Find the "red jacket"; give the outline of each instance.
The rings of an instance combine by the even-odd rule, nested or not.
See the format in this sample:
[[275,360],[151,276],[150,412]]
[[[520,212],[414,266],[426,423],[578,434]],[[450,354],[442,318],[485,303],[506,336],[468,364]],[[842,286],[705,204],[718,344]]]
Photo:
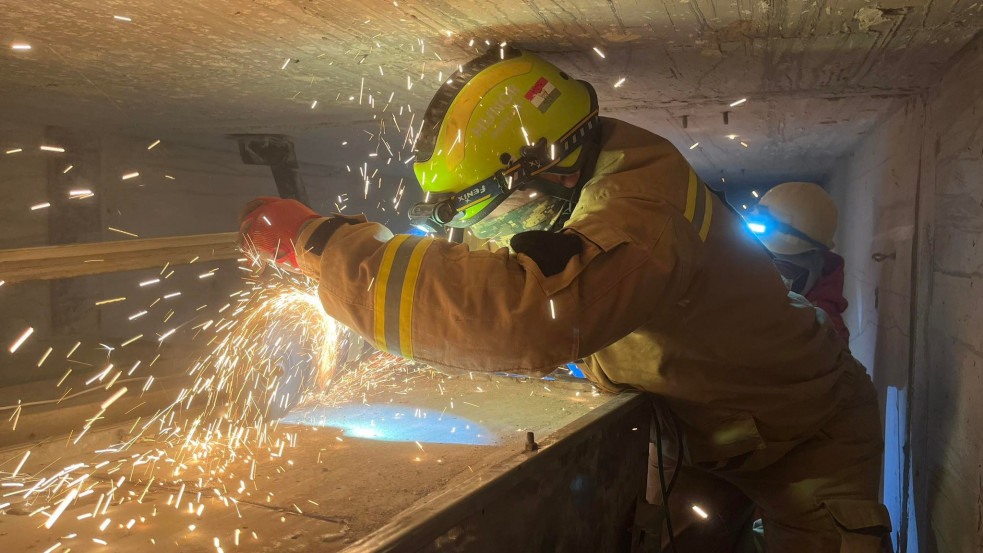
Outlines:
[[806,296],[809,301],[827,313],[837,331],[843,339],[845,343],[849,343],[849,331],[842,318],[842,314],[848,306],[848,302],[843,296],[844,268],[844,261],[842,257],[832,252],[825,252],[822,275]]

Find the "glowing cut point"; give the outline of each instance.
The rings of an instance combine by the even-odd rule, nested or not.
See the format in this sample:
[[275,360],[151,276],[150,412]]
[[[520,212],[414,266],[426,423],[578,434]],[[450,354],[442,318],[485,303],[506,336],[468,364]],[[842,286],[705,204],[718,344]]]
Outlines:
[[748,223],[748,227],[752,232],[756,234],[760,234],[765,233],[767,229],[765,225],[758,223]]
[[419,409],[419,413],[414,417],[414,407],[388,405],[362,404],[350,404],[339,407],[317,407],[294,410],[282,419],[280,423],[339,428],[349,437],[394,442],[440,443],[470,445],[493,445],[498,442],[488,429],[468,419],[437,410]]

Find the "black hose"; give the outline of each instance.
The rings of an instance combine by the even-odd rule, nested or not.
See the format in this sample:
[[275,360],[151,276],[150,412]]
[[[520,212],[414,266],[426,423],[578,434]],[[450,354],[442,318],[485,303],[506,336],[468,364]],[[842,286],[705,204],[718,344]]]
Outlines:
[[[664,470],[662,444],[661,424],[658,416],[656,416],[655,424],[656,426],[656,441],[658,470],[663,500],[663,506],[665,514],[666,529],[668,533],[670,545],[673,553],[678,553],[676,547],[671,521],[670,511],[668,502],[671,489],[666,486]],[[671,483],[675,484],[675,479],[679,471],[679,462],[678,458]]]

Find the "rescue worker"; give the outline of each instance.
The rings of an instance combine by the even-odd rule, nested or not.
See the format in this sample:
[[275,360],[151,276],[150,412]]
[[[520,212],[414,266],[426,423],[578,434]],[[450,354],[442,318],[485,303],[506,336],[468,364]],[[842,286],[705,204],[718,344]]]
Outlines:
[[669,141],[622,121],[599,117],[594,89],[532,53],[503,46],[471,61],[440,87],[427,110],[415,146],[414,170],[428,197],[410,211],[415,223],[430,229],[450,228],[459,237],[463,229],[510,246],[497,251],[473,250],[444,238],[398,235],[362,216],[320,216],[296,201],[260,197],[246,206],[241,230],[247,243],[318,280],[324,310],[384,351],[441,367],[541,375],[583,357],[588,378],[602,389],[612,392],[635,388],[658,396],[665,439],[677,437],[682,461],[731,482],[762,508],[768,551],[875,551],[891,525],[886,510],[878,501],[882,440],[875,390],[863,367],[853,359],[824,315],[797,294],[789,294],[767,254],[742,221],[697,176]]
[[774,263],[791,291],[803,295],[812,303],[826,312],[845,343],[849,343],[849,332],[841,316],[849,304],[843,296],[844,262],[842,257],[832,252],[838,217],[836,205],[826,192],[817,184],[804,182],[787,182],[778,185],[766,192],[748,219],[759,239],[772,254]]

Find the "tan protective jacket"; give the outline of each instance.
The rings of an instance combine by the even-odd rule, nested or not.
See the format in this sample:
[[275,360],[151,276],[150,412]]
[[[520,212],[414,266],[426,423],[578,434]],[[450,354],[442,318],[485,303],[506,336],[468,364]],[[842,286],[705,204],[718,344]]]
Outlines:
[[317,230],[332,219],[318,220],[303,229],[297,241],[298,251],[311,250],[298,255],[302,270],[320,281],[320,297],[327,312],[383,350],[438,366],[542,375],[567,362],[588,357],[588,377],[605,391],[638,388],[664,397],[684,432],[689,462],[713,462],[754,451],[751,465],[766,465],[818,430],[844,400],[855,399],[856,372],[862,372],[823,315],[798,296],[790,296],[764,250],[737,215],[698,179],[681,154],[665,139],[621,121],[603,119],[602,149],[595,170],[563,232],[576,234],[585,241],[582,253],[570,260],[562,272],[546,278],[531,257],[507,251],[474,251],[446,240],[399,235],[363,218],[346,218],[350,225],[332,221],[332,233]]

